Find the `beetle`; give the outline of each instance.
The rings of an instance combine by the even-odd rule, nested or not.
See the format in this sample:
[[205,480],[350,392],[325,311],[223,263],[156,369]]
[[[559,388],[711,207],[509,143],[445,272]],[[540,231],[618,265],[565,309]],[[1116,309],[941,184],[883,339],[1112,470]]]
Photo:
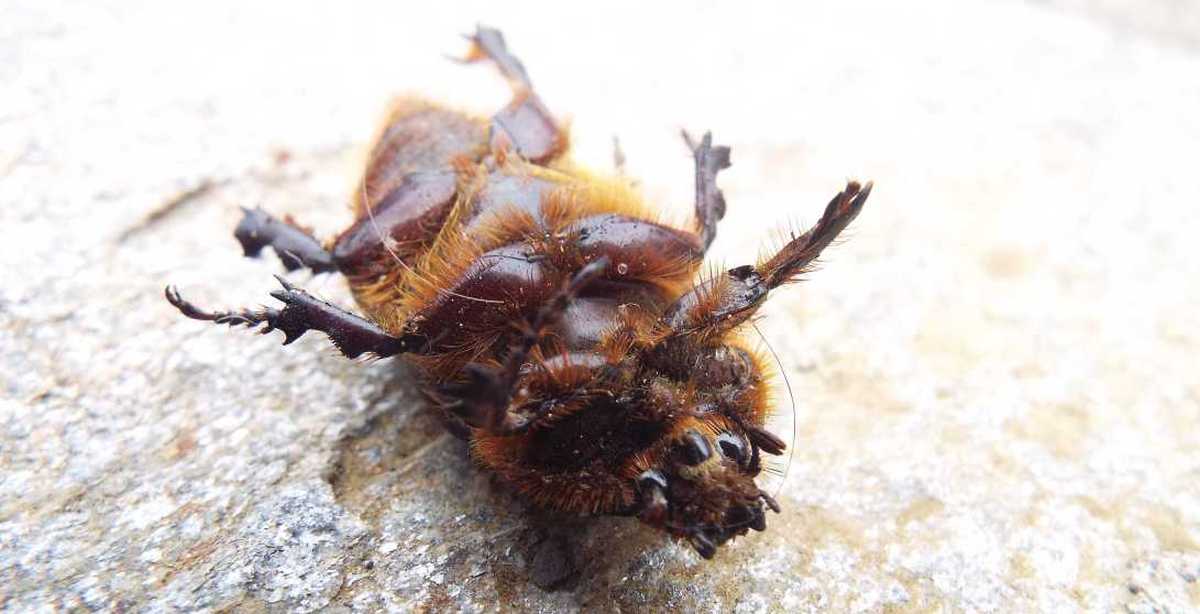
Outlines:
[[356,221],[325,246],[299,225],[248,209],[233,234],[250,258],[271,247],[288,271],[341,272],[365,318],[323,301],[278,276],[282,288],[271,293],[283,307],[221,311],[202,310],[168,285],[165,298],[188,318],[283,333],[285,346],[311,330],[323,332],[346,358],[400,356],[416,366],[422,389],[454,432],[468,441],[474,459],[537,505],[565,512],[632,516],[690,544],[706,559],[732,537],[766,529],[766,509],[781,510],[773,497],[755,485],[765,454],[780,455],[787,444],[767,430],[769,369],[740,339],[740,331],[772,292],[810,270],[817,257],[862,210],[872,186],[851,181],[828,202],[819,221],[758,263],[704,276],[699,270],[727,206],[716,176],[730,165],[730,148],[713,144],[710,132],[697,141],[684,134],[695,168],[694,222],[690,229],[664,225],[624,178],[586,170],[570,160],[567,133],[538,96],[522,63],[508,50],[501,32],[481,26],[471,36],[466,62],[490,60],[513,87],[513,100],[489,119],[474,117],[413,96],[397,100],[377,136],[353,204]]

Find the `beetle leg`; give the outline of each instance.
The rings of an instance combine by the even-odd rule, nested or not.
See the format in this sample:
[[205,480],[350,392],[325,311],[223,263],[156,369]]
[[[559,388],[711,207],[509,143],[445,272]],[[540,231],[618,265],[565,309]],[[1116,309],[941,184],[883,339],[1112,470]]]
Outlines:
[[529,425],[529,420],[511,410],[511,399],[515,382],[506,381],[503,370],[476,363],[467,363],[463,368],[466,381],[443,386],[439,392],[450,400],[444,405],[449,412],[471,428],[481,429],[489,433],[508,434],[520,432]]
[[244,251],[245,257],[258,257],[265,247],[272,247],[286,269],[292,271],[302,268],[310,268],[315,274],[337,270],[332,257],[309,232],[301,228],[289,220],[280,221],[259,208],[251,210],[243,208],[244,216],[236,228],[234,234]]
[[382,358],[406,352],[414,352],[423,345],[424,339],[416,336],[394,337],[370,321],[317,298],[277,276],[284,289],[271,292],[272,296],[285,304],[282,309],[268,308],[252,310],[208,312],[183,299],[176,288],[169,286],[165,289],[166,299],[184,315],[189,318],[234,326],[243,325],[253,328],[265,323],[261,333],[265,334],[277,329],[284,333],[284,345],[290,344],[311,329],[326,333],[337,349],[349,359],[368,354]]
[[828,204],[817,224],[800,235],[796,236],[767,261],[758,265],[756,269],[768,289],[773,289],[785,283],[797,280],[800,275],[810,270],[810,266],[844,229],[852,222],[862,209],[874,186],[869,182],[863,185],[851,180],[845,189],[834,197]]
[[464,61],[469,63],[489,58],[508,81],[514,92],[514,98],[506,107],[493,116],[490,139],[494,149],[506,147],[510,143],[521,156],[530,161],[541,163],[552,159],[565,151],[567,142],[566,132],[559,125],[534,90],[529,76],[520,60],[509,52],[501,32],[495,29],[479,26],[474,34],[465,36],[473,44]]
[[861,186],[856,181],[851,183],[831,200],[817,224],[792,240],[765,262],[737,267],[702,284],[682,296],[665,312],[662,321],[673,333],[670,339],[693,338],[702,339],[720,335],[749,318],[766,297],[769,291],[796,279],[805,272],[821,253],[860,212],[871,191],[871,183]]
[[716,184],[717,173],[730,166],[730,148],[726,146],[712,146],[711,132],[706,132],[698,144],[687,131],[682,131],[683,139],[694,157],[695,171],[695,209],[697,232],[704,250],[708,249],[716,235],[717,224],[725,215],[726,205],[723,194]]
[[618,136],[614,135],[612,138],[612,146],[613,168],[618,175],[623,176],[626,174],[626,158]]
[[411,173],[404,177],[395,188],[381,198],[336,239],[331,250],[331,258],[341,272],[354,281],[375,279],[397,266],[408,267],[432,241],[456,201],[456,175],[452,171]]
[[474,34],[463,36],[473,44],[463,62],[473,62],[485,59],[493,61],[500,72],[509,82],[514,91],[532,90],[532,82],[522,62],[508,51],[503,35],[499,30],[479,25]]
[[582,262],[591,262],[604,256],[611,264],[604,276],[607,280],[618,282],[640,281],[649,283],[683,281],[690,279],[696,267],[703,259],[703,250],[693,233],[633,217],[614,214],[598,214],[579,219],[562,228],[562,235],[572,237],[569,249],[561,251],[551,247],[547,256],[556,266],[569,270],[578,266]]
[[586,285],[600,276],[607,266],[607,259],[600,258],[583,267],[551,299],[541,306],[535,316],[520,329],[520,333],[500,367],[491,367],[477,363],[470,363],[464,366],[467,381],[449,385],[442,389],[443,395],[450,398],[447,408],[470,426],[499,434],[518,432],[529,426],[529,418],[511,411],[513,398],[521,377],[522,366],[528,361],[530,354],[543,338],[546,332],[566,311],[571,302]]

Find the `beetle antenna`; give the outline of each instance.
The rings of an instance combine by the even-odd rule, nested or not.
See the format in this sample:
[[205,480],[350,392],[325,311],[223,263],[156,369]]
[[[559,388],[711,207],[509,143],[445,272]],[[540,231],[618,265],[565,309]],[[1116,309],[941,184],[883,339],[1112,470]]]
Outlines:
[[373,211],[374,207],[368,198],[366,187],[366,178],[365,173],[360,182],[360,189],[363,205],[367,212],[369,220],[380,242],[384,248],[395,261],[408,272],[413,273],[412,268],[397,255],[391,246],[391,237],[385,237],[377,222]]
[[791,411],[791,423],[792,429],[791,440],[788,445],[788,455],[779,485],[776,490],[775,497],[779,496],[786,482],[794,454],[797,434],[797,420],[794,394],[787,374],[778,355],[765,336],[758,327],[755,321],[751,318],[751,324],[775,360],[782,376],[789,396]]

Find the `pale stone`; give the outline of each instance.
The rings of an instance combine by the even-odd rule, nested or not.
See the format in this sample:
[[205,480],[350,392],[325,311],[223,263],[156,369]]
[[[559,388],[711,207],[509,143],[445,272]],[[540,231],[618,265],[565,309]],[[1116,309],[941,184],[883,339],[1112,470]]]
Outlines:
[[[288,3],[51,3],[17,0],[0,9],[0,508],[0,604],[9,609],[356,611],[390,610],[1017,611],[1185,611],[1200,608],[1200,309],[1200,209],[1194,203],[1200,125],[1200,9],[1185,3],[938,1],[753,5],[711,4],[681,12],[674,4],[511,6],[481,3],[417,11],[401,3],[303,9]],[[794,394],[796,437],[786,479],[770,478],[785,511],[708,562],[628,519],[563,518],[533,510],[470,463],[464,447],[427,414],[407,372],[388,360],[366,365],[342,360],[315,334],[283,349],[278,334],[261,337],[184,320],[161,299],[168,282],[204,305],[267,304],[278,262],[243,260],[230,234],[242,204],[293,215],[329,238],[349,222],[348,200],[361,152],[390,93],[413,90],[485,113],[506,101],[505,84],[489,70],[445,62],[476,21],[502,26],[552,109],[571,118],[581,159],[606,169],[612,134],[619,134],[631,177],[676,220],[686,219],[693,180],[677,129],[708,130],[733,148],[733,167],[720,178],[730,205],[712,255],[729,266],[754,259],[774,228],[811,222],[848,175],[877,181],[868,209],[809,281],[778,293],[759,328],[778,353]],[[291,280],[346,306],[350,297],[339,278],[293,275]],[[145,221],[163,202],[199,186],[199,194],[157,219]],[[791,405],[780,381],[780,432],[790,439]]]

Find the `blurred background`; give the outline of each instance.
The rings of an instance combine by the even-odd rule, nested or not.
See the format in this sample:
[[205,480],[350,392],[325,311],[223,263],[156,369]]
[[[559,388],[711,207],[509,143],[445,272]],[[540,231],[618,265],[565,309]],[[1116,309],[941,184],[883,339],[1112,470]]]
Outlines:
[[[361,3],[344,7],[284,3],[16,2],[0,6],[0,404],[0,605],[14,608],[314,610],[339,609],[842,611],[1183,611],[1200,607],[1200,433],[1198,208],[1194,206],[1200,124],[1200,3],[1176,1],[946,1],[728,4]],[[775,348],[795,395],[794,413],[781,386],[781,431],[797,430],[789,472],[776,483],[784,509],[765,532],[739,540],[710,563],[628,520],[562,518],[536,512],[469,465],[464,448],[423,411],[407,375],[388,360],[366,365],[342,361],[316,334],[282,350],[278,338],[233,334],[180,319],[160,298],[163,285],[174,282],[203,305],[254,305],[266,300],[278,262],[243,260],[230,234],[244,205],[292,215],[328,238],[351,222],[347,198],[388,99],[412,91],[485,116],[508,101],[508,87],[489,67],[454,64],[476,22],[501,28],[549,107],[570,122],[577,158],[607,170],[615,135],[647,197],[684,221],[691,205],[692,169],[678,130],[708,131],[733,148],[733,167],[720,177],[730,207],[711,254],[718,265],[747,263],[786,228],[811,223],[848,177],[876,181],[867,209],[810,280],[775,297],[760,328]],[[337,303],[351,304],[340,278],[295,275],[292,280]]]

